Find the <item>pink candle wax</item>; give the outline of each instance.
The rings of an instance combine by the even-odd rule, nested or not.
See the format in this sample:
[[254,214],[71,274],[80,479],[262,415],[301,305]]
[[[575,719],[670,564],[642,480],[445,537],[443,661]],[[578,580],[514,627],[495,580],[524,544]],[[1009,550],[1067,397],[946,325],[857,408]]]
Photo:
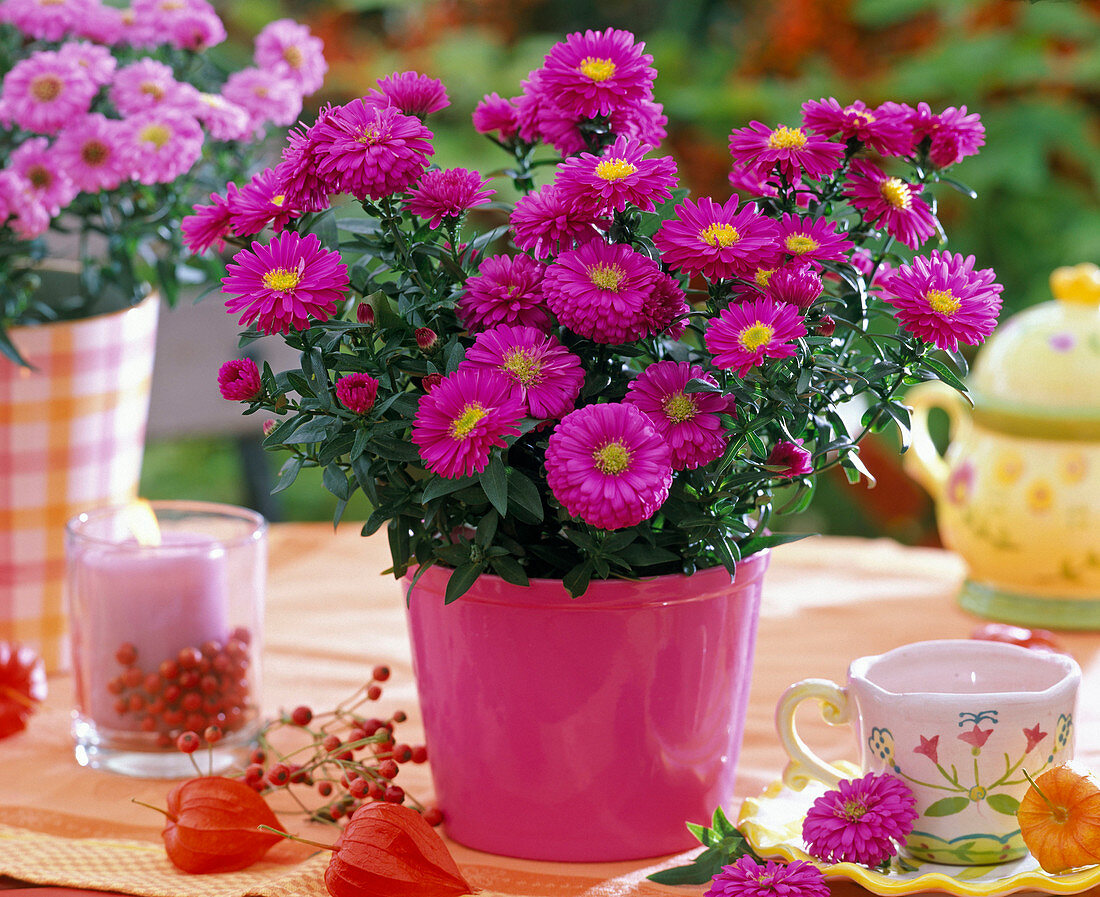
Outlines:
[[116,656],[123,645],[132,645],[138,652],[133,666],[154,675],[163,661],[176,659],[183,648],[200,648],[207,641],[224,642],[229,634],[229,596],[226,551],[208,536],[168,531],[160,546],[139,546],[134,542],[112,545],[95,544],[83,546],[75,558],[73,610],[79,621],[74,628],[74,661],[77,677],[77,699],[79,710],[99,727],[139,731],[142,714],[129,709],[120,714],[110,684],[127,670]]

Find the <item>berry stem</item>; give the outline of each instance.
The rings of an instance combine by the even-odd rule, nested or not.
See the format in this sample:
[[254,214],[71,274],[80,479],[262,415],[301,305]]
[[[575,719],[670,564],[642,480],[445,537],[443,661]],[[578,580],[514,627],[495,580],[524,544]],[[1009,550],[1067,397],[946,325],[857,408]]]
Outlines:
[[156,811],[167,817],[170,821],[174,822],[178,821],[177,818],[166,810],[155,806],[137,799],[132,798],[131,802],[136,804]]
[[286,839],[301,843],[321,849],[335,852],[337,848],[333,845],[329,845],[296,836],[290,834],[266,825],[261,824],[258,828],[265,831],[278,835]]
[[1058,822],[1064,822],[1067,814],[1066,808],[1057,806],[1054,804],[1028,772],[1025,768],[1022,772],[1031,786],[1047,804]]

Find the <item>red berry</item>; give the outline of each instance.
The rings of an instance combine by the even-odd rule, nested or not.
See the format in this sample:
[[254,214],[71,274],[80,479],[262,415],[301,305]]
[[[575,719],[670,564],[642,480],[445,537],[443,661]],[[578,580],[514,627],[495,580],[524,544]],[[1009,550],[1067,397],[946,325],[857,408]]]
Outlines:
[[116,652],[116,659],[122,666],[130,666],[136,662],[138,655],[136,647],[130,643],[125,643],[120,646]]
[[384,792],[383,786],[379,783],[372,780],[368,786],[368,796],[374,800],[380,800],[383,798]]
[[200,651],[206,658],[213,658],[220,650],[221,646],[216,642],[212,640],[207,640],[200,647]]
[[216,672],[223,675],[229,671],[233,665],[232,659],[224,652],[215,656],[212,663],[213,669]]
[[311,722],[313,714],[310,708],[306,706],[298,706],[291,712],[291,720],[294,724],[302,727],[306,726]]
[[184,711],[189,712],[195,712],[201,709],[202,705],[202,696],[195,692],[189,692],[183,696],[181,704]]
[[235,627],[230,635],[230,638],[239,642],[246,646],[251,643],[251,631],[244,627]]
[[174,709],[176,710],[168,710],[163,713],[162,719],[166,726],[170,728],[175,728],[181,726],[185,718],[185,715],[182,710]]
[[368,737],[372,736],[381,728],[385,726],[384,721],[376,718],[371,718],[362,723],[361,727],[364,733],[364,737]]
[[138,688],[144,683],[144,675],[141,670],[135,667],[131,667],[124,672],[122,676],[123,684],[128,688]]
[[423,814],[423,818],[430,826],[438,826],[443,820],[443,814],[436,806],[425,810]]
[[162,679],[156,674],[149,673],[145,678],[143,684],[145,691],[152,695],[154,695],[158,693],[162,685]]
[[281,763],[277,763],[272,765],[267,774],[267,778],[269,782],[277,786],[281,786],[285,785],[289,782],[291,775],[291,771],[288,765]]
[[338,736],[331,734],[325,737],[322,742],[322,747],[328,752],[334,752],[343,744]]
[[107,691],[111,694],[117,696],[121,694],[124,689],[124,684],[121,676],[111,679],[107,684]]
[[345,811],[342,805],[336,804],[329,808],[329,812],[333,820],[337,820],[345,815]]
[[403,723],[407,720],[407,716],[405,712],[400,710],[395,712],[392,718],[393,722],[399,723]]
[[412,748],[406,744],[396,744],[393,750],[393,759],[398,763],[404,763],[410,761],[412,758]]
[[421,764],[427,761],[428,757],[427,747],[423,745],[420,745],[413,748],[411,759],[414,764]]
[[244,778],[247,783],[251,783],[257,781],[262,780],[264,776],[264,770],[261,765],[254,763],[246,766],[244,773]]
[[251,752],[250,759],[251,763],[256,764],[263,764],[266,760],[266,752],[258,747]]
[[197,667],[202,658],[201,652],[197,649],[193,647],[183,648],[179,653],[177,658],[179,666],[183,669],[189,670]]
[[349,785],[348,790],[351,795],[356,798],[361,798],[365,797],[368,791],[369,785],[367,781],[361,778],[357,778]]
[[400,786],[392,785],[385,788],[383,795],[383,800],[387,802],[400,804],[405,800],[405,792]]
[[173,740],[170,736],[163,732],[157,734],[156,743],[157,747],[164,748],[168,748],[172,746]]
[[381,696],[382,690],[380,686],[376,685],[370,685],[366,691],[366,695],[369,700],[376,700]]
[[383,682],[389,679],[391,674],[390,667],[383,665],[377,665],[372,671],[372,678],[378,682]]
[[387,779],[391,779],[395,778],[399,771],[398,765],[393,759],[388,759],[378,765],[378,774]]
[[203,737],[208,744],[215,744],[223,739],[223,731],[218,725],[210,725],[204,730]]
[[114,703],[114,709],[117,714],[120,715],[127,713],[128,709],[128,701],[123,698],[119,698]]
[[206,694],[212,694],[219,690],[219,680],[213,675],[207,674],[202,677],[200,684],[201,690]]
[[145,709],[145,700],[143,696],[139,694],[131,694],[128,700],[128,709],[132,712],[139,712]]
[[195,731],[205,728],[208,721],[206,717],[199,713],[186,714],[184,721],[185,728]]
[[193,731],[185,731],[176,739],[176,746],[181,752],[189,754],[194,753],[198,748],[200,744],[200,740],[198,734]]
[[357,727],[350,730],[347,737],[348,742],[358,742],[363,740],[367,737],[366,732],[362,729]]
[[166,680],[174,680],[179,676],[180,672],[179,664],[174,660],[169,659],[162,662],[159,666],[158,670],[161,677]]
[[197,688],[200,682],[200,674],[195,670],[189,670],[180,674],[179,681],[180,688],[187,690]]
[[163,697],[167,703],[172,704],[176,703],[180,699],[182,692],[180,685],[172,684],[165,689]]
[[148,732],[152,732],[156,730],[156,721],[153,716],[145,716],[139,724],[142,731]]
[[331,795],[333,790],[333,786],[330,782],[324,781],[317,785],[319,795],[323,797],[327,797]]

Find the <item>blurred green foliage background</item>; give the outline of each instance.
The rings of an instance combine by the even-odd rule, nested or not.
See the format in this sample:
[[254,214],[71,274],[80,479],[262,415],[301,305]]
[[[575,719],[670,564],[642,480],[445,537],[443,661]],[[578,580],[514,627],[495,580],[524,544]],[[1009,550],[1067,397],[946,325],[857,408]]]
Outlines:
[[[770,124],[793,123],[804,100],[833,96],[841,102],[927,101],[934,112],[962,104],[980,113],[988,131],[986,147],[951,172],[979,193],[974,202],[941,187],[939,212],[954,251],[976,254],[980,267],[994,267],[1005,287],[1005,316],[1049,297],[1046,280],[1055,266],[1100,260],[1100,0],[640,0],[468,0],[461,2],[394,0],[252,0],[221,4],[232,41],[217,51],[240,63],[251,53],[251,37],[270,19],[286,15],[307,23],[324,39],[331,70],[325,87],[311,102],[347,101],[390,72],[414,69],[444,80],[453,105],[432,117],[437,164],[493,170],[503,158],[470,124],[470,112],[486,92],[516,95],[522,80],[554,43],[571,31],[612,26],[630,30],[645,42],[659,72],[655,94],[670,119],[666,150],[676,157],[682,179],[696,194],[728,197],[726,135],[754,119]],[[935,542],[929,501],[898,469],[895,447],[887,440],[865,450],[881,484],[874,492],[826,482],[811,514],[800,518],[798,529],[895,536],[909,542]],[[142,487],[145,496],[241,500],[239,471],[232,442],[205,439],[149,446]],[[329,505],[318,484],[306,479],[286,496],[284,511],[289,518],[325,518]],[[203,473],[196,480],[188,474],[197,464]]]

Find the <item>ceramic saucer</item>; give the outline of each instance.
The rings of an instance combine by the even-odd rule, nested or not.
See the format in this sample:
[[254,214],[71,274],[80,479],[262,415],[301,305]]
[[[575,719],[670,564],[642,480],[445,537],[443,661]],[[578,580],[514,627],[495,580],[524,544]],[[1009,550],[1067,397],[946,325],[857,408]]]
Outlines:
[[826,785],[811,782],[803,791],[795,791],[776,781],[758,797],[744,800],[737,825],[758,856],[810,861],[818,866],[829,880],[848,879],[878,895],[903,895],[929,891],[944,892],[962,897],[997,897],[1025,890],[1051,894],[1075,894],[1100,884],[1100,865],[1059,875],[1044,872],[1031,855],[998,865],[966,866],[941,865],[896,857],[888,871],[879,872],[851,863],[825,864],[807,855],[801,836],[802,821],[812,802],[826,791]]

